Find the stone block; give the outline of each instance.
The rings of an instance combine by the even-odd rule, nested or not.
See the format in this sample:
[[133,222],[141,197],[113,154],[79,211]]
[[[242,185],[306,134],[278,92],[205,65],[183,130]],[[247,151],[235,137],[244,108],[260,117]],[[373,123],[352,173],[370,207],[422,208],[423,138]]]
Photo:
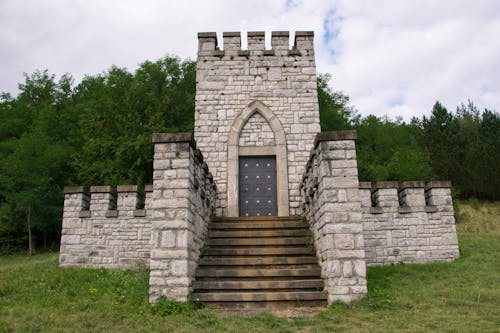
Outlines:
[[354,249],[354,239],[352,234],[334,234],[334,243],[335,249],[340,249],[345,250]]

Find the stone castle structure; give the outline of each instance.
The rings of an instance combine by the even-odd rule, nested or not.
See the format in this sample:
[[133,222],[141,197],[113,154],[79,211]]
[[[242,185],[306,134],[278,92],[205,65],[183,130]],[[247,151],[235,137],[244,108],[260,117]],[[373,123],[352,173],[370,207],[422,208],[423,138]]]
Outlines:
[[[289,32],[272,32],[270,49],[265,49],[264,32],[248,32],[248,49],[241,49],[241,33],[225,32],[221,50],[215,33],[199,33],[195,121],[195,133],[153,134],[154,154],[153,184],[141,189],[134,185],[120,186],[66,187],[65,194],[60,259],[61,267],[96,267],[115,268],[148,267],[150,271],[150,301],[155,302],[162,296],[185,302],[193,293],[202,256],[208,243],[209,228],[215,219],[238,219],[240,224],[299,216],[307,221],[323,287],[328,302],[340,301],[349,302],[366,294],[366,266],[400,263],[423,263],[453,260],[459,255],[449,182],[360,182],[358,178],[355,131],[320,132],[317,83],[312,32],[297,32],[290,48]],[[239,262],[248,262],[248,257],[238,257]],[[285,242],[294,243],[296,238],[285,238]],[[255,258],[260,265],[265,259]],[[231,250],[228,242],[223,250]]]

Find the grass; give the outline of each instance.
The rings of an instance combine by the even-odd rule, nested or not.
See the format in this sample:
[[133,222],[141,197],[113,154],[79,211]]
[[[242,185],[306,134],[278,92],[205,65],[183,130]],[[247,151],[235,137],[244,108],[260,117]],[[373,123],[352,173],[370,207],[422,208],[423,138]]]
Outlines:
[[462,216],[458,225],[461,257],[455,262],[423,265],[398,265],[372,268],[368,269],[369,295],[362,300],[350,305],[336,304],[312,317],[281,318],[268,314],[249,316],[220,316],[208,309],[195,310],[195,306],[182,306],[166,302],[161,309],[151,307],[148,303],[148,274],[147,270],[135,271],[76,269],[60,269],[57,262],[58,253],[43,254],[32,257],[16,256],[0,258],[0,332],[359,332],[500,332],[500,232],[498,204],[461,204],[461,214],[466,212],[468,216]]

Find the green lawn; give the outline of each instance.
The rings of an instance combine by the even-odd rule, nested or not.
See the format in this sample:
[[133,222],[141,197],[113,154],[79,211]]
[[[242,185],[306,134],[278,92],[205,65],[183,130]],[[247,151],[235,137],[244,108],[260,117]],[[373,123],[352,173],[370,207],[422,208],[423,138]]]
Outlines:
[[80,269],[60,269],[57,262],[58,254],[43,254],[32,257],[21,256],[9,257],[0,257],[0,332],[248,332],[474,332],[500,332],[500,226],[489,227],[487,232],[469,231],[468,221],[458,224],[461,258],[451,263],[420,265],[398,265],[368,269],[369,296],[351,306],[335,305],[312,317],[281,318],[266,314],[247,317],[239,316],[220,316],[208,309],[195,310],[185,307],[183,313],[163,317],[153,312],[148,302],[148,272]]

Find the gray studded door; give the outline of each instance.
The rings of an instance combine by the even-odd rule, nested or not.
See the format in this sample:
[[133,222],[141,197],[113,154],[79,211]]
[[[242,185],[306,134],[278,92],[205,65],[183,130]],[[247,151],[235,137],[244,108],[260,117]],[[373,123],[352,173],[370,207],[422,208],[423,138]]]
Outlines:
[[275,156],[263,156],[253,157],[239,157],[239,216],[277,216],[277,200],[276,177],[276,160]]

